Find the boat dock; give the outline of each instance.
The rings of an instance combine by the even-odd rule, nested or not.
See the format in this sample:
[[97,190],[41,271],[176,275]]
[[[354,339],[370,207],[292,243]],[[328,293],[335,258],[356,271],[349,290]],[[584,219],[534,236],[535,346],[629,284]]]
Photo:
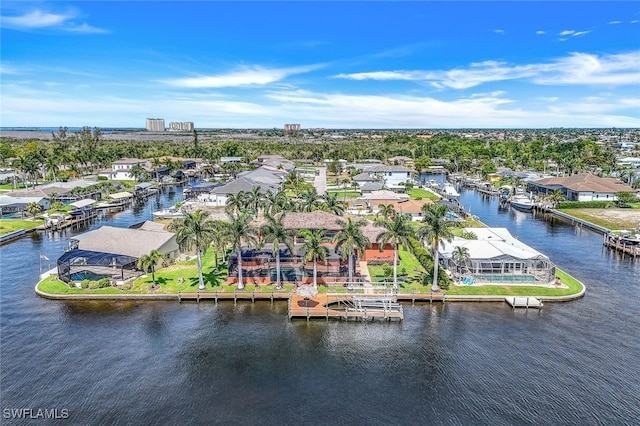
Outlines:
[[364,321],[377,319],[390,321],[394,319],[403,320],[403,308],[395,297],[382,295],[323,294],[319,294],[311,298],[305,298],[292,293],[288,303],[289,319],[298,318],[304,318],[308,321],[313,318],[338,319],[347,321],[351,319]]
[[634,258],[640,257],[640,238],[629,236],[622,236],[611,233],[608,233],[604,235],[603,245],[606,247],[611,248],[624,253],[628,254]]
[[517,297],[509,296],[505,298],[505,302],[513,308],[523,308],[530,309],[528,308],[537,309],[542,309],[543,303],[541,299],[534,297]]

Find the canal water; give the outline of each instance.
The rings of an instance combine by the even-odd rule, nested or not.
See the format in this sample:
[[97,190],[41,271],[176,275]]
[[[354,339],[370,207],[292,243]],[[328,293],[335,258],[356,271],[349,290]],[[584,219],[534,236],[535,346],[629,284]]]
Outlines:
[[[488,225],[505,227],[523,241],[549,256],[558,266],[584,282],[588,289],[585,298],[564,304],[546,304],[542,311],[511,310],[505,303],[458,303],[406,306],[403,323],[365,323],[329,321],[288,321],[286,303],[185,303],[166,302],[134,303],[69,303],[44,300],[34,295],[41,253],[53,260],[65,250],[71,230],[61,234],[34,234],[0,247],[1,424],[21,424],[11,419],[11,409],[67,410],[70,424],[376,424],[481,424],[502,425],[525,424],[640,424],[640,317],[637,313],[640,296],[640,263],[603,249],[601,236],[587,230],[512,210],[498,210],[497,201],[463,189],[460,202]],[[91,226],[124,226],[150,218],[151,211],[174,204],[181,196],[178,189],[170,200],[167,193],[133,210],[118,213]]]

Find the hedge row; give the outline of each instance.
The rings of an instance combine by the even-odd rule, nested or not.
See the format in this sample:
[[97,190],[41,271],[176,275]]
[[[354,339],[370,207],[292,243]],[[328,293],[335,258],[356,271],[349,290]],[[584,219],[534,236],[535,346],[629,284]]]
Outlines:
[[[414,255],[420,263],[425,269],[431,278],[433,277],[433,269],[434,267],[433,258],[429,252],[424,246],[424,245],[414,238],[410,238],[409,240],[411,244],[411,250]],[[451,282],[451,280],[441,267],[438,270],[438,276],[439,286],[443,289],[448,289]]]
[[578,209],[585,208],[583,209],[608,208],[612,208],[618,205],[613,201],[564,201],[557,204],[557,209]]

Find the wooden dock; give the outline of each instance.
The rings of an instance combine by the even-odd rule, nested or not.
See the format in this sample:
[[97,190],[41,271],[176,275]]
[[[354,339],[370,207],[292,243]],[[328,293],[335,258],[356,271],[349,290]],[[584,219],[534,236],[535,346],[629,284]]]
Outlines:
[[539,299],[535,297],[521,297],[507,296],[504,301],[513,308],[523,308],[530,309],[528,308],[537,309],[542,309],[544,303]]
[[308,321],[313,318],[349,320],[351,319],[364,321],[377,319],[390,321],[394,319],[403,320],[403,308],[395,298],[384,296],[373,295],[369,296],[345,294],[319,294],[311,298],[305,298],[292,293],[288,303],[289,318],[304,318]]
[[288,291],[275,291],[277,290],[265,291],[256,290],[248,291],[239,290],[231,291],[221,291],[217,290],[215,291],[178,292],[178,298],[179,302],[188,301],[194,301],[199,303],[201,301],[213,301],[216,303],[220,300],[233,300],[234,304],[239,300],[249,300],[253,303],[257,300],[267,300],[272,302],[275,300],[289,300],[291,293]]
[[640,239],[635,238],[631,237],[619,236],[612,233],[608,233],[604,235],[603,246],[628,254],[634,258],[639,257],[640,255]]

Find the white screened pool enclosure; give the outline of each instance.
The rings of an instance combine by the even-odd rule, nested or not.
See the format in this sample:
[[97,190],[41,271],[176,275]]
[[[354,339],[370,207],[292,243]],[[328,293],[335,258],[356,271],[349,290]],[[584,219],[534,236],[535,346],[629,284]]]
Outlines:
[[478,237],[473,240],[456,237],[450,242],[444,242],[444,248],[440,247],[440,252],[442,259],[457,281],[467,284],[546,285],[554,284],[555,280],[555,266],[548,257],[513,237],[506,228],[465,228],[466,232],[472,233]]

